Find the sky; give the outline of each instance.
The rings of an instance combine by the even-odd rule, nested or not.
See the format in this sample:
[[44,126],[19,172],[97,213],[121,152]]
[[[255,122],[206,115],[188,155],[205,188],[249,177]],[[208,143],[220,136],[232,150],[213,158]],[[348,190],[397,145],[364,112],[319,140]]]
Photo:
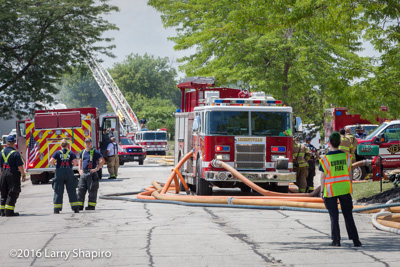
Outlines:
[[103,36],[115,38],[114,43],[117,47],[113,51],[117,58],[110,58],[106,56],[99,56],[104,61],[103,64],[106,68],[111,68],[113,64],[124,60],[131,53],[143,55],[147,53],[156,57],[167,57],[171,59],[173,63],[173,67],[178,68],[177,58],[189,55],[194,51],[176,51],[173,49],[174,43],[166,38],[176,36],[175,29],[170,28],[165,29],[162,24],[160,14],[152,7],[147,5],[147,0],[112,0],[108,2],[120,8],[120,12],[114,12],[104,17],[110,22],[115,24],[121,29],[118,31],[109,31]]

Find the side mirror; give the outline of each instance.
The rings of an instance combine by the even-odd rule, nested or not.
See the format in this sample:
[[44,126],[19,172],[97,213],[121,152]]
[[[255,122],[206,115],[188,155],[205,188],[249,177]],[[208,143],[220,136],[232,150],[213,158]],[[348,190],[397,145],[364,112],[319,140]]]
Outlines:
[[298,132],[303,132],[303,128],[302,121],[300,117],[296,117],[295,126],[295,131]]
[[198,131],[200,122],[200,117],[198,116],[196,116],[193,123],[192,131],[194,132]]

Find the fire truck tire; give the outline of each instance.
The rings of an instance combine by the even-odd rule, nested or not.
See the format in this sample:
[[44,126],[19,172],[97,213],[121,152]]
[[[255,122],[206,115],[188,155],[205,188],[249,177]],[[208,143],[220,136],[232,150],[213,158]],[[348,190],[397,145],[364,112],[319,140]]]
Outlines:
[[31,176],[30,174],[30,179],[32,184],[39,184],[40,182],[40,175],[32,174]]
[[144,161],[143,160],[139,160],[139,165],[143,165]]
[[166,151],[161,151],[157,153],[160,155],[165,156],[166,155]]
[[353,180],[364,180],[367,174],[367,171],[365,166],[362,166],[354,168],[353,173]]
[[196,194],[200,196],[202,195],[206,196],[208,195],[212,195],[212,186],[209,182],[202,178],[200,174],[201,170],[200,165],[200,161],[197,161],[196,164]]
[[119,161],[119,165],[122,166],[123,166],[125,162],[123,161]]

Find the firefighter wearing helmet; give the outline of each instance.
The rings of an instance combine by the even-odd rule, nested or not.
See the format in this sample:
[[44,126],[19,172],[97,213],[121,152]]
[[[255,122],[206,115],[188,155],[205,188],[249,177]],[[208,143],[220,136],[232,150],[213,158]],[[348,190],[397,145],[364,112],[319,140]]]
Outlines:
[[298,137],[295,140],[294,144],[293,155],[293,160],[294,170],[296,173],[296,185],[298,186],[300,194],[301,193],[305,193],[307,185],[308,167],[309,169],[308,160],[312,157],[312,153],[309,148],[304,145],[305,144],[300,144]]
[[357,149],[358,143],[358,141],[356,137],[352,134],[351,129],[349,126],[346,126],[345,129],[346,134],[345,135],[349,140],[351,144],[350,151],[350,153],[352,157],[352,162],[353,164],[356,160],[355,153]]
[[15,146],[16,140],[14,135],[9,135],[6,140],[7,140],[7,145],[1,153],[0,160],[1,174],[0,179],[1,201],[1,216],[18,216],[19,213],[14,212],[16,202],[18,198],[21,191],[21,174],[23,183],[26,179],[26,177],[23,166],[24,164],[22,159],[19,153],[15,150]]

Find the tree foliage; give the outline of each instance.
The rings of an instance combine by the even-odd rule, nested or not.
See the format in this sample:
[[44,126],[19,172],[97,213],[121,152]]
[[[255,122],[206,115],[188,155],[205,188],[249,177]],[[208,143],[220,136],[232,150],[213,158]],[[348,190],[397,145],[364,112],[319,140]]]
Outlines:
[[69,108],[96,107],[99,109],[100,113],[104,113],[108,111],[107,108],[107,99],[97,83],[93,77],[92,73],[88,67],[82,65],[82,67],[74,69],[71,74],[64,75],[61,81],[59,94],[57,96],[60,100],[63,103]]
[[169,99],[177,106],[179,105],[180,97],[178,87],[177,89],[175,79],[177,75],[175,68],[171,67],[170,60],[167,58],[155,58],[154,56],[146,54],[142,56],[135,54],[129,54],[123,62],[115,64],[112,69],[109,70],[111,75],[118,86],[125,95],[126,96],[134,96],[138,94],[150,98],[158,98]]
[[[292,106],[297,114],[304,116],[310,122],[315,120],[315,113],[321,118],[323,109],[329,105],[346,106],[353,112],[361,113],[365,117],[374,119],[381,105],[389,105],[389,110],[395,113],[400,111],[400,107],[396,103],[400,94],[398,88],[400,79],[399,32],[400,1],[396,0],[373,1],[367,0],[295,0],[266,1],[258,0],[217,1],[205,0],[149,0],[148,4],[160,11],[164,27],[177,27],[177,35],[171,38],[176,44],[174,49],[183,50],[196,47],[196,52],[192,55],[181,59],[182,69],[189,76],[194,75],[215,76],[221,84],[231,83],[243,85],[253,90],[262,90],[272,94]],[[362,49],[363,38],[370,41],[376,49],[383,53],[379,60],[369,57],[362,57],[358,54]]]
[[63,74],[70,71],[73,65],[80,64],[89,53],[101,53],[111,56],[110,50],[114,45],[106,45],[111,39],[101,37],[104,31],[117,29],[115,25],[111,24],[102,18],[102,15],[118,10],[118,8],[107,4],[108,0],[0,0],[0,116],[7,117],[13,112],[20,116],[29,113],[35,108],[39,108],[42,103],[48,103],[53,101],[53,95],[58,92],[55,85]]

